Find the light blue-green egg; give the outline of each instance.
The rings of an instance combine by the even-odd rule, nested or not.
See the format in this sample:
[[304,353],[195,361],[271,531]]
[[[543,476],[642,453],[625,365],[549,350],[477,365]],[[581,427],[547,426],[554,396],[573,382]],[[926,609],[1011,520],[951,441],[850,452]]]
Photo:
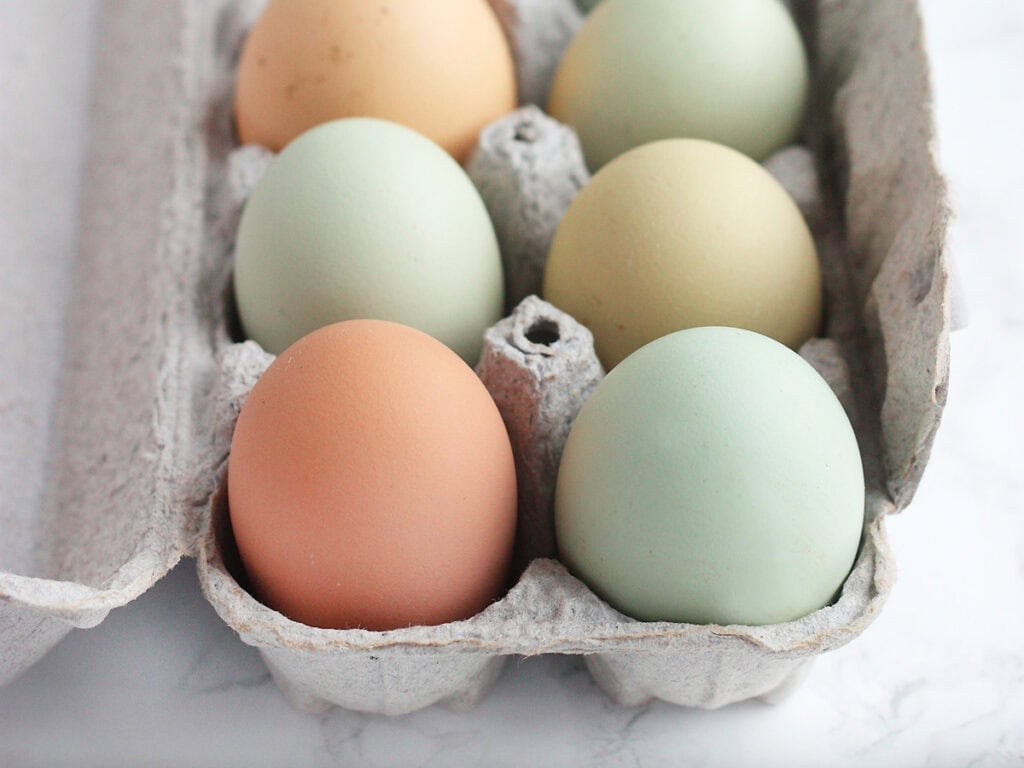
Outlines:
[[846,578],[856,557],[863,525],[864,479],[858,444],[844,410],[825,381],[802,358],[779,342],[746,330],[708,326],[672,333],[639,349],[610,372],[586,402],[573,425],[561,460],[556,491],[556,531],[560,557],[573,573],[616,609],[639,620],[758,625],[795,620],[830,603]]
[[250,197],[240,221],[236,247],[234,283],[239,315],[245,334],[275,354],[319,327],[343,320],[367,318],[389,320],[417,328],[439,339],[472,365],[480,354],[483,331],[502,316],[504,283],[498,242],[484,204],[466,173],[444,150],[413,130],[385,121],[363,117],[328,122],[299,136],[278,155]]
[[595,172],[609,161],[633,147],[667,138],[698,138],[724,144],[759,160],[795,139],[801,129],[808,89],[808,62],[797,27],[781,0],[605,0],[595,5],[561,59],[553,81],[547,107],[553,117],[576,128],[590,169]]

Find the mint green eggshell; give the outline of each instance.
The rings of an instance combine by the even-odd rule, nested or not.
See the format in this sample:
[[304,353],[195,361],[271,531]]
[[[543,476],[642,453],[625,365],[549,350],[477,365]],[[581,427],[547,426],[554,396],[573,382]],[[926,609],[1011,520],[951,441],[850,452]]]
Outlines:
[[705,327],[672,333],[641,348],[613,369],[588,399],[573,425],[561,460],[556,491],[556,532],[560,556],[570,570],[619,611],[643,621],[760,625],[795,620],[830,603],[849,573],[858,549],[863,522],[864,478],[858,446],[845,412],[825,381],[805,361],[782,344],[755,333],[733,328]]
[[336,321],[365,318],[389,320],[412,326],[439,339],[472,365],[480,354],[483,331],[502,316],[504,285],[500,253],[493,227],[481,198],[465,172],[444,150],[414,131],[389,122],[366,118],[352,118],[325,123],[299,136],[278,155],[250,197],[241,218],[237,237],[234,282],[240,320],[246,335],[276,354],[304,335]]
[[728,145],[758,160],[794,140],[801,129],[808,87],[808,64],[800,35],[786,7],[778,0],[605,0],[596,6],[562,57],[554,79],[547,107],[552,117],[576,127],[588,164],[593,172],[632,147],[667,138],[700,138]]

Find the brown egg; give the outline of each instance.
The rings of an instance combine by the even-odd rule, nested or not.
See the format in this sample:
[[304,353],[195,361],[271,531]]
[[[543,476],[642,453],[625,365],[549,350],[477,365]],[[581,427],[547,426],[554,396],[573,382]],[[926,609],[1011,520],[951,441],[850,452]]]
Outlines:
[[348,116],[371,116],[399,123],[426,135],[461,162],[475,145],[481,128],[516,107],[515,73],[511,52],[497,18],[484,0],[270,0],[249,34],[242,53],[237,75],[235,107],[238,132],[243,143],[259,143],[277,152],[303,131],[327,121]]
[[478,377],[454,352],[422,332],[386,321],[354,320],[328,326],[307,335],[283,352],[260,378],[241,411],[232,442],[228,486],[230,518],[241,558],[257,598],[294,620],[317,627],[383,630],[413,625],[431,625],[468,618],[502,595],[506,582],[516,523],[516,476],[509,439],[496,406]]

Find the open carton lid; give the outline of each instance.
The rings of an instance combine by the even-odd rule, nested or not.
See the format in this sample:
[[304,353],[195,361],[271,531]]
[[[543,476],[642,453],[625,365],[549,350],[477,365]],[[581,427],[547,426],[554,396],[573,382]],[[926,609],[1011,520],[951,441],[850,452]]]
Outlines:
[[[57,642],[70,628],[95,626],[110,611],[146,591],[190,550],[213,482],[198,471],[210,457],[190,455],[196,443],[204,378],[213,361],[203,336],[210,323],[200,318],[221,304],[202,280],[206,155],[204,123],[209,95],[206,62],[187,61],[201,51],[214,51],[211,26],[197,3],[177,2],[148,6],[101,5],[98,21],[95,72],[87,130],[89,140],[83,177],[78,253],[71,267],[61,375],[44,478],[28,478],[44,488],[38,507],[1,523],[16,535],[6,535],[0,571],[0,683],[6,682]],[[20,296],[25,312],[58,311],[47,296]]]

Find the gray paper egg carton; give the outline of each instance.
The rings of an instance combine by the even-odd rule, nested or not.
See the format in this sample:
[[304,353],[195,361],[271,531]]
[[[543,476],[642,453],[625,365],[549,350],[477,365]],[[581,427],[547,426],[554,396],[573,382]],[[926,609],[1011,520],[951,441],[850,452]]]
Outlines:
[[[894,566],[885,535],[885,517],[910,503],[941,414],[947,380],[950,315],[945,189],[933,159],[930,92],[918,10],[909,0],[796,3],[794,9],[811,45],[816,86],[803,148],[787,148],[766,163],[800,203],[819,244],[828,295],[828,338],[810,341],[800,352],[826,377],[851,415],[862,447],[868,483],[863,545],[838,602],[799,621],[764,627],[726,627],[636,622],[607,606],[555,561],[551,500],[558,459],[573,416],[602,375],[587,329],[536,297],[547,247],[561,214],[588,177],[573,132],[528,106],[486,128],[468,167],[492,214],[506,261],[510,316],[487,332],[479,373],[502,409],[515,450],[520,483],[520,525],[516,546],[518,578],[506,596],[467,621],[383,632],[322,630],[296,624],[258,603],[245,591],[227,520],[223,481],[233,423],[249,388],[272,359],[253,342],[237,342],[230,297],[231,254],[238,212],[269,159],[260,148],[235,148],[229,119],[233,70],[241,39],[261,4],[179,0],[158,4],[102,5],[80,251],[73,272],[64,364],[44,494],[36,507],[0,510],[5,537],[0,543],[0,684],[19,674],[73,627],[91,627],[156,583],[183,555],[196,556],[204,594],[243,641],[259,648],[281,689],[305,710],[341,706],[396,715],[438,702],[468,707],[486,692],[510,654],[583,653],[593,677],[615,700],[631,705],[653,698],[710,708],[753,697],[778,698],[798,682],[814,656],[849,642],[873,620],[893,585]],[[582,19],[571,0],[494,0],[514,44],[523,100],[542,103],[558,54]]]

